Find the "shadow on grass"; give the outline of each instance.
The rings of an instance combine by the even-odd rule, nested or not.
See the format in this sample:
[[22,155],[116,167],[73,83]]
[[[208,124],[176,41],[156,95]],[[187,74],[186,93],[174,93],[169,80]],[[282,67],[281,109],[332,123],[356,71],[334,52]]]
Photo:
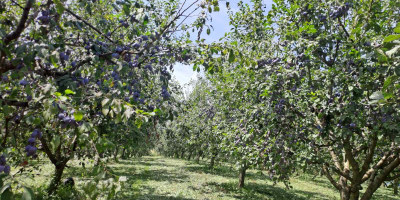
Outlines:
[[306,200],[311,198],[316,199],[326,200],[330,200],[331,198],[322,195],[318,193],[310,192],[295,190],[287,190],[269,185],[265,184],[251,183],[247,183],[244,188],[241,189],[237,188],[237,182],[219,183],[213,182],[209,182],[205,184],[212,188],[214,192],[222,192],[234,198],[239,199],[255,199],[253,200],[264,199],[266,196],[269,199],[274,199],[279,200],[283,199],[298,200]]
[[189,177],[188,176],[183,174],[170,172],[171,171],[161,169],[153,170],[155,169],[151,170],[145,169],[146,170],[139,172],[141,173],[136,173],[133,171],[126,170],[126,168],[122,167],[113,167],[113,172],[115,175],[122,176],[126,176],[130,182],[133,181],[139,180],[146,181],[153,181],[162,182],[164,181],[181,183],[186,181],[185,180]]
[[176,165],[172,163],[166,162],[165,160],[161,159],[156,160],[154,159],[142,158],[139,160],[140,159],[136,160],[132,159],[128,160],[120,160],[114,164],[128,165],[133,166],[153,166],[170,167],[181,167],[180,165]]
[[220,166],[215,168],[211,168],[210,170],[209,166],[198,166],[200,165],[194,166],[192,166],[188,165],[190,166],[185,166],[184,169],[191,172],[202,173],[210,174],[214,175],[218,175],[220,176],[234,178],[238,177],[238,172],[234,171],[228,167],[224,166]]
[[153,195],[146,195],[146,199],[162,200],[196,200],[191,198],[177,197],[169,196]]
[[149,199],[154,200],[152,199],[159,200],[194,200],[196,199],[189,198],[185,198],[183,195],[173,196],[172,197],[170,193],[155,194],[157,188],[146,185],[145,180],[141,179],[139,179],[135,180],[131,179],[131,183],[132,187],[128,188],[124,188],[124,195],[122,195],[116,198],[116,200],[137,199]]

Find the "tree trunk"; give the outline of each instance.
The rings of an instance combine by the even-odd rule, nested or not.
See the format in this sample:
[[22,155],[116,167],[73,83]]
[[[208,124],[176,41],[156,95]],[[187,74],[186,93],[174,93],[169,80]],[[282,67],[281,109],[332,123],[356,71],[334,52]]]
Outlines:
[[119,148],[116,148],[115,152],[114,153],[114,159],[117,163],[118,151],[119,153]]
[[194,151],[190,151],[188,156],[188,160],[190,160],[192,155],[192,152]]
[[185,151],[182,151],[180,156],[181,160],[184,156]]
[[124,147],[122,153],[121,157],[124,159],[126,158],[125,152],[126,150]]
[[201,150],[199,151],[197,152],[199,153],[197,153],[195,162],[198,163],[199,163],[200,158],[201,154]]
[[245,175],[247,168],[246,164],[241,168],[240,169],[239,178],[239,182],[238,186],[239,188],[243,188],[245,184],[244,183],[245,179]]
[[[339,180],[339,184],[341,187],[342,188],[340,192],[341,200],[350,200],[350,198],[351,192],[349,187],[347,183],[347,178],[340,176]],[[343,164],[344,168],[344,173],[349,175],[350,173],[350,165],[348,160],[344,159],[345,160]],[[345,158],[345,155],[342,156]]]
[[397,179],[399,178],[395,179],[393,183],[394,185],[394,194],[397,195],[398,195],[398,191],[399,179]]
[[212,169],[214,166],[215,156],[212,156],[211,159],[209,168]]
[[213,153],[211,157],[210,165],[210,169],[212,169],[214,167],[215,159],[218,154],[219,153]]
[[59,165],[55,165],[55,173],[53,178],[51,182],[50,183],[48,190],[48,194],[51,195],[55,193],[57,189],[61,182],[62,175],[65,168],[66,164],[57,164]]

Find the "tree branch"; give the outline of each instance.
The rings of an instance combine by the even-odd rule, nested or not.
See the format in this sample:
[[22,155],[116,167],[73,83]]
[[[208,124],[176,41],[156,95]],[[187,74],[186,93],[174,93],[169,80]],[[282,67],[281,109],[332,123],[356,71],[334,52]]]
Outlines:
[[392,181],[398,178],[400,178],[400,174],[395,175],[390,177],[385,178],[384,182],[385,181]]
[[344,145],[343,145],[345,152],[346,158],[349,162],[352,168],[353,172],[358,174],[359,170],[359,165],[357,161],[355,159],[352,153],[351,148],[350,141],[349,143],[350,137],[348,137],[343,141],[344,143]]
[[15,31],[12,32],[6,36],[3,42],[5,46],[9,44],[12,40],[18,39],[22,32],[25,28],[25,24],[28,18],[28,15],[33,4],[33,0],[27,0],[27,2],[23,10],[23,13],[18,25]]
[[381,173],[373,180],[366,190],[364,194],[361,199],[362,200],[367,200],[371,198],[373,193],[377,190],[385,179],[394,169],[400,165],[400,159],[397,155],[396,157],[389,165],[385,167]]
[[354,40],[350,38],[350,36],[348,32],[343,24],[340,19],[341,18],[338,18],[339,24],[343,29],[346,35],[351,41],[353,44],[354,42]]
[[42,75],[45,76],[49,76],[54,77],[56,78],[61,77],[70,73],[74,71],[79,68],[85,64],[90,62],[93,59],[89,57],[84,60],[80,62],[75,66],[64,72],[56,72],[52,70],[44,70],[46,69],[34,72]]
[[2,96],[0,96],[0,100],[2,103],[3,104],[11,106],[22,107],[28,107],[28,102],[22,102],[14,100],[7,100],[2,98]]
[[105,34],[103,33],[88,22],[79,16],[77,15],[67,8],[65,8],[65,10],[79,20],[80,20],[90,27],[91,28],[97,32],[105,38],[111,42],[114,43],[114,41]]
[[378,138],[377,139],[377,134],[375,133],[372,138],[371,145],[370,145],[367,153],[366,158],[360,172],[361,177],[362,176],[364,176],[368,169],[371,162],[372,162],[374,153]]
[[363,183],[369,179],[373,173],[374,173],[379,169],[380,169],[387,165],[385,164],[389,157],[394,157],[394,155],[389,155],[393,152],[389,152],[385,154],[378,163],[368,170],[363,176],[361,180],[361,183]]
[[325,165],[323,165],[323,167],[324,173],[330,182],[336,189],[340,191],[341,190],[341,186],[334,180],[330,174],[328,167]]
[[44,152],[47,154],[51,162],[55,165],[57,165],[58,160],[56,159],[51,151],[47,145],[47,141],[46,141],[43,136],[41,139],[40,137],[40,140],[42,144]]

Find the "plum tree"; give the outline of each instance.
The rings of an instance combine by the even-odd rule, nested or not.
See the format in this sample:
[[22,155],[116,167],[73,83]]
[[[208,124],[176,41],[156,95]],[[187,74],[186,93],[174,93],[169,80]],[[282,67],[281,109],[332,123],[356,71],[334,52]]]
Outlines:
[[[267,167],[275,180],[288,180],[289,175],[295,170],[317,167],[324,170],[324,175],[340,193],[342,199],[369,199],[384,181],[394,180],[400,176],[395,170],[400,164],[397,150],[398,140],[395,133],[398,132],[398,89],[398,46],[399,20],[391,17],[398,12],[399,3],[395,1],[377,2],[362,2],[340,3],[336,1],[283,1],[277,0],[267,15],[263,11],[262,1],[254,1],[253,9],[239,2],[240,11],[231,15],[232,32],[226,34],[221,43],[214,43],[205,47],[195,60],[195,69],[201,66],[207,71],[214,73],[216,85],[225,84],[220,90],[231,96],[228,101],[230,106],[247,103],[253,107],[244,107],[239,113],[244,113],[236,125],[229,126],[242,131],[227,144],[232,146],[236,145],[251,148],[243,140],[250,130],[259,131],[265,138],[265,147],[261,149]],[[257,105],[265,117],[255,117],[253,124],[248,116],[253,112],[257,116]],[[360,194],[361,184],[367,184],[366,192]],[[251,101],[250,95],[255,95],[254,99],[258,104]],[[236,90],[243,94],[234,96]],[[278,57],[281,61],[273,62]],[[240,116],[232,114],[236,119]],[[255,155],[248,151],[248,155]]]
[[[1,43],[0,60],[0,75],[2,79],[0,85],[0,130],[4,136],[1,140],[1,149],[7,157],[12,158],[12,165],[16,166],[26,162],[28,158],[18,152],[10,152],[8,147],[23,148],[22,144],[29,136],[24,134],[34,130],[25,149],[27,156],[45,155],[55,167],[55,175],[49,187],[49,193],[53,193],[60,183],[65,166],[75,153],[85,149],[96,150],[91,147],[84,146],[101,142],[104,136],[96,137],[97,127],[103,120],[111,120],[118,124],[133,124],[139,128],[148,126],[156,121],[163,121],[166,116],[160,110],[169,108],[164,102],[171,99],[172,91],[169,84],[171,77],[166,71],[159,72],[176,62],[183,51],[188,52],[194,47],[185,45],[189,40],[187,34],[177,35],[176,31],[193,11],[199,9],[198,0],[184,4],[174,0],[167,3],[152,1],[83,1],[79,2],[27,0],[25,1],[4,1],[0,10],[0,19],[10,19],[10,24],[2,24],[0,28]],[[22,135],[12,136],[11,132],[19,131]],[[145,112],[149,106],[153,106],[153,110]],[[204,24],[193,24],[199,29]],[[158,92],[162,85],[163,96]],[[150,68],[151,73],[146,73],[146,68]],[[190,59],[178,61],[188,63]],[[155,109],[162,114],[155,114]],[[11,169],[6,165],[5,170]],[[40,133],[35,130],[40,128]]]

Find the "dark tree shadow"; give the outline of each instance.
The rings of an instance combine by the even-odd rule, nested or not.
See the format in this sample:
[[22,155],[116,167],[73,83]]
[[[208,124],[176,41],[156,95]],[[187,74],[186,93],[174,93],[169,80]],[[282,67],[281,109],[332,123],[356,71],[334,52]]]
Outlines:
[[200,165],[192,166],[189,165],[183,168],[186,170],[192,172],[200,173],[204,173],[208,174],[217,175],[225,177],[235,178],[238,177],[238,172],[233,170],[228,167],[224,166],[221,166],[210,169],[209,166],[198,166]]
[[265,184],[252,183],[248,183],[245,187],[241,189],[237,188],[237,183],[235,182],[224,183],[208,182],[206,186],[210,187],[216,192],[222,192],[231,197],[237,199],[246,199],[257,200],[263,197],[268,197],[268,199],[275,199],[279,200],[283,199],[298,200],[306,200],[311,198],[315,199],[328,200],[332,199],[330,197],[324,196],[318,193],[309,192],[297,190],[287,190],[269,185]]

